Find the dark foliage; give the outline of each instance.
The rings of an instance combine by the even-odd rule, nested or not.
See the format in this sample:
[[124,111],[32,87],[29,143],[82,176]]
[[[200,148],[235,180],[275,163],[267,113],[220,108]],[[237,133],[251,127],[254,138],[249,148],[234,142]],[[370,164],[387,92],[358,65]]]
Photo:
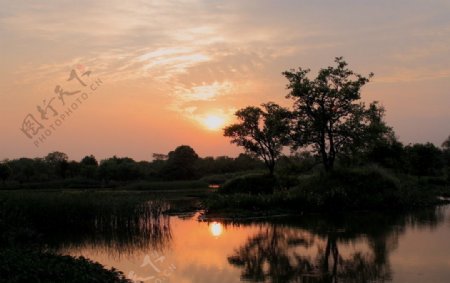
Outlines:
[[225,156],[200,158],[190,146],[180,146],[166,155],[156,154],[153,161],[141,161],[137,162],[131,158],[114,156],[103,160],[99,164],[93,155],[85,156],[80,162],[69,160],[64,153],[56,152],[51,153],[44,158],[23,158],[4,161],[0,163],[0,188],[10,189],[29,188],[33,189],[38,188],[85,188],[118,187],[138,182],[154,182],[180,180],[195,180],[209,175],[226,174],[259,169],[264,167],[264,163],[251,155],[241,154],[235,158]]
[[288,70],[282,74],[289,80],[287,87],[290,91],[287,97],[293,99],[293,114],[295,118],[295,126],[293,127],[294,147],[307,147],[321,157],[324,168],[328,171],[333,169],[336,157],[340,154],[353,154],[367,147],[368,143],[373,142],[390,130],[383,122],[384,109],[375,102],[371,103],[368,107],[361,101],[361,89],[369,80],[373,74],[366,77],[355,73],[347,68],[347,64],[342,57],[337,57],[335,61],[336,65],[321,69],[315,79],[308,78],[309,69]]
[[77,283],[86,283],[90,282],[95,283],[103,282],[120,283],[131,283],[121,272],[113,268],[108,270],[100,264],[92,261],[83,257],[76,258],[71,256],[56,255],[51,253],[26,250],[10,249],[0,250],[0,282],[10,283],[33,282],[39,282],[54,283],[58,282]]
[[277,183],[275,177],[270,175],[264,174],[248,174],[250,175],[245,175],[234,178],[225,183],[219,191],[222,194],[233,194],[237,193],[250,194],[265,194],[272,193]]

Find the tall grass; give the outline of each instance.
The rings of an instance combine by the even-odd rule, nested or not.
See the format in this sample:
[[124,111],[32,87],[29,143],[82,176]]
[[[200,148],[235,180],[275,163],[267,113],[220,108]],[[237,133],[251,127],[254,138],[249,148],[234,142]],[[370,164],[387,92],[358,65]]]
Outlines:
[[61,248],[94,244],[100,246],[122,252],[138,247],[145,248],[150,246],[157,249],[163,249],[170,241],[171,237],[169,216],[163,216],[163,211],[170,209],[170,204],[159,200],[151,200],[148,195],[138,193],[134,194],[126,193],[65,191],[55,192],[13,191],[0,193],[0,223],[4,223],[10,231],[15,230],[19,227],[25,227],[41,235],[43,242],[50,247]]

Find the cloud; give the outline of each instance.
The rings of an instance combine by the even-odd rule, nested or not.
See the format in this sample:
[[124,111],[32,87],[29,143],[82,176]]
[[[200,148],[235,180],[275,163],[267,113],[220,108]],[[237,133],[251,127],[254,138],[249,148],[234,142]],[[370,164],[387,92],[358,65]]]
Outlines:
[[398,67],[385,74],[381,76],[375,77],[374,81],[378,83],[407,83],[416,82],[446,78],[450,78],[450,68],[429,68],[427,67],[411,69]]
[[[33,43],[44,43],[48,51],[44,54],[61,53],[62,60],[46,60],[25,64],[15,70],[15,82],[21,84],[43,84],[64,79],[72,67],[80,63],[93,69],[97,75],[113,83],[145,83],[165,90],[172,101],[167,107],[188,117],[205,114],[208,109],[221,109],[226,113],[249,100],[257,101],[264,96],[262,87],[270,84],[274,74],[299,64],[309,64],[313,68],[323,67],[322,62],[331,63],[334,56],[350,54],[346,58],[363,66],[371,62],[376,75],[376,81],[394,83],[448,77],[450,25],[448,14],[449,4],[445,1],[435,1],[432,5],[416,1],[379,1],[376,5],[347,0],[347,5],[331,1],[312,4],[304,1],[273,2],[269,1],[211,1],[201,0],[171,1],[84,1],[75,2],[59,1],[37,2],[5,2],[0,13],[0,34],[6,35],[5,39],[18,42],[25,39],[32,49]],[[15,51],[5,50],[14,57]]]
[[182,86],[176,86],[175,88],[174,95],[179,99],[186,102],[197,101],[214,101],[219,96],[226,95],[230,94],[232,88],[232,84],[229,82],[225,82],[221,83],[217,82],[213,82],[212,84],[206,84],[190,87],[192,88],[185,88]]

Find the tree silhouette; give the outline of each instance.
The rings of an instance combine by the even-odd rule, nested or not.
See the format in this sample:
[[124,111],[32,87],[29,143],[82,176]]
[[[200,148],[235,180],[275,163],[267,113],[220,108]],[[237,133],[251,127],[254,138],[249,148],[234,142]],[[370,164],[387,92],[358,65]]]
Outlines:
[[88,166],[96,166],[94,167],[98,166],[98,162],[94,156],[92,155],[88,155],[90,156],[85,156],[81,161],[80,163],[83,165]]
[[195,167],[196,163],[199,158],[196,152],[190,146],[186,145],[182,145],[177,147],[174,151],[169,152],[167,161],[166,165],[163,169],[163,174],[167,179],[174,180],[184,180],[195,179],[197,176]]
[[347,68],[347,64],[342,57],[335,58],[336,66],[321,69],[314,80],[310,80],[307,76],[310,69],[301,69],[282,72],[289,82],[287,87],[290,91],[286,98],[294,99],[295,133],[295,147],[311,147],[313,151],[321,156],[324,167],[328,171],[333,169],[335,159],[337,154],[352,151],[362,147],[368,142],[388,131],[383,121],[384,109],[374,102],[367,109],[365,104],[359,101],[361,97],[360,91],[373,75],[372,73],[367,77],[355,73]]
[[94,178],[96,174],[96,171],[98,167],[98,162],[94,156],[92,155],[88,155],[90,156],[86,156],[81,160],[79,164],[80,166],[80,173],[83,177],[88,178]]
[[49,153],[44,159],[47,164],[52,168],[53,168],[55,174],[60,177],[64,179],[66,177],[66,173],[69,167],[68,158],[67,154],[58,151],[54,151],[54,152]]
[[110,158],[100,161],[100,165],[98,168],[98,174],[101,179],[105,181],[113,180],[124,181],[136,180],[142,177],[137,164],[132,158],[124,157],[118,157],[114,156]]
[[289,144],[290,120],[291,115],[288,110],[274,103],[270,102],[262,105],[263,109],[250,106],[239,110],[235,113],[240,123],[232,124],[224,129],[224,136],[231,138],[231,142],[243,147],[247,152],[255,155],[263,160],[271,175],[273,175],[276,161],[280,155],[283,147]]

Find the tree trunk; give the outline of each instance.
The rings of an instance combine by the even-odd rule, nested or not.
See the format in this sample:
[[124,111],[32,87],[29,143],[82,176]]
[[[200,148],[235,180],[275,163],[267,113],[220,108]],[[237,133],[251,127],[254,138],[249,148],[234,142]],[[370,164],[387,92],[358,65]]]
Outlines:
[[269,170],[269,175],[272,176],[274,175],[274,171],[275,163],[271,163],[267,165]]
[[323,164],[326,172],[329,172],[333,170],[334,164],[334,158],[330,156],[323,152],[322,154]]
[[329,156],[328,157],[326,169],[327,172],[329,172],[333,170],[334,166],[334,158]]

